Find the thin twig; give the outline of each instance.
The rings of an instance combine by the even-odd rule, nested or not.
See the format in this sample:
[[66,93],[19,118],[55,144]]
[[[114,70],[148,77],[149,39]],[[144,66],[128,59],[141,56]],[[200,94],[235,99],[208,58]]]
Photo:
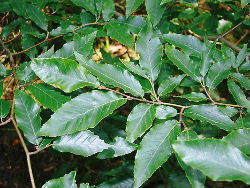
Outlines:
[[202,80],[201,85],[203,88],[210,101],[214,104],[215,102],[212,98],[208,91],[207,92],[206,86],[204,80]]
[[234,44],[237,45],[244,39],[245,39],[245,36],[246,38],[249,33],[249,30],[246,30],[244,34],[245,35],[242,35],[240,39]]
[[125,94],[113,89],[108,88],[104,86],[99,86],[99,89],[104,90],[112,91],[113,92],[123,96],[129,100],[134,100],[146,103],[161,105],[174,106],[172,107],[183,108],[187,108],[190,106],[186,106],[170,103],[168,103],[160,101],[152,101],[145,99],[138,98],[131,96]]
[[1,126],[5,125],[11,122],[12,120],[11,116],[10,118],[9,118],[5,121],[0,123],[0,127]]
[[12,41],[20,37],[21,36],[20,31],[17,35],[10,39],[6,41],[3,41],[5,45],[6,44],[13,42]]
[[245,108],[245,107],[238,105],[232,104],[222,103],[218,102],[214,102],[214,105],[225,106],[233,107],[237,108],[241,108],[241,109]]
[[[225,43],[226,44],[231,48],[238,52],[241,50],[238,46],[229,41],[224,38],[227,35],[237,28],[241,25],[242,25],[243,21],[242,21],[236,25],[232,28],[224,33],[218,36],[208,36],[208,39],[216,41],[220,41]],[[197,34],[190,30],[188,30],[188,32],[201,40],[203,40],[205,39],[201,36]]]
[[33,155],[37,154],[42,151],[52,146],[54,144],[50,144],[45,147],[41,149],[37,149],[36,151],[30,152],[29,151],[29,155]]
[[91,23],[84,24],[78,27],[72,31],[71,31],[67,33],[63,34],[50,38],[47,37],[42,41],[26,49],[12,54],[13,56],[21,54],[27,52],[36,47],[39,46],[44,43],[47,42],[54,40],[63,36],[70,33],[73,33],[82,28],[87,26],[96,25],[103,25],[106,23],[93,22]]
[[185,127],[186,127],[186,123],[185,125],[183,118],[184,110],[188,108],[186,107],[182,107],[184,108],[181,108],[179,115],[179,120],[180,124],[181,124]]
[[14,112],[14,99],[13,99],[11,111],[11,116],[13,124],[17,134],[18,134],[19,139],[20,139],[22,147],[23,147],[26,157],[28,169],[31,183],[32,187],[32,188],[36,188],[35,182],[33,174],[31,162],[30,157],[29,151],[26,145],[23,137],[19,129],[18,128],[17,121],[16,123]]
[[5,46],[4,42],[0,39],[0,43],[5,51],[9,54],[10,61],[12,64],[13,66],[14,64],[14,60],[13,55],[9,49]]
[[241,25],[242,25],[244,21],[242,21],[236,25],[221,35],[220,34],[217,38],[218,41],[221,37],[222,38],[230,33]]

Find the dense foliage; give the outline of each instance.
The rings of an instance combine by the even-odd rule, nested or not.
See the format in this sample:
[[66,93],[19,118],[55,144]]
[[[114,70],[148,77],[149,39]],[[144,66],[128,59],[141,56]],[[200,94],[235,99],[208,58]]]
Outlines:
[[[25,152],[32,187],[42,184],[44,188],[58,187],[75,188],[79,184],[81,188],[90,187],[153,187],[207,187],[213,181],[237,182],[246,188],[250,183],[250,102],[247,97],[250,87],[249,71],[250,65],[247,43],[249,29],[249,13],[248,0],[235,1],[227,0],[182,0],[178,1],[166,0],[75,0],[0,0],[1,25],[0,30],[1,44],[0,63],[0,107],[1,127],[14,126]],[[72,168],[66,166],[65,175],[38,180],[33,172],[37,165],[32,162],[32,155],[56,151],[58,155],[72,154],[72,164],[76,155],[82,156],[85,166],[79,163]],[[99,168],[91,169],[94,163],[101,164]],[[91,171],[95,171],[96,177],[90,177]],[[84,171],[80,177],[76,176],[78,171]]]

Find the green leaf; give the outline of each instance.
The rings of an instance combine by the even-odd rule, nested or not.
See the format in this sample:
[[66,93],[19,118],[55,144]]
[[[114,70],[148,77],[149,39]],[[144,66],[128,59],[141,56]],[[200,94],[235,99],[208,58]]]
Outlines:
[[191,60],[188,55],[172,47],[168,46],[166,46],[166,51],[165,49],[166,54],[168,57],[172,62],[175,65],[185,73],[189,76],[195,80],[199,82],[201,81],[200,73],[196,63]]
[[127,18],[129,16],[134,12],[141,6],[144,1],[145,0],[126,0],[126,14]]
[[91,186],[87,183],[81,183],[79,188],[95,188]]
[[232,95],[234,99],[237,103],[238,104],[247,108],[250,109],[250,102],[246,97],[246,96],[242,90],[234,81],[230,80],[228,80],[228,87],[229,91]]
[[176,77],[169,77],[169,78],[164,80],[160,85],[157,92],[159,95],[160,96],[165,96],[170,93],[178,86],[185,76],[186,75],[180,75]]
[[[184,163],[180,157],[176,156],[178,161],[178,162],[182,168],[184,170],[187,177],[189,181],[193,188],[202,188],[206,187],[204,185],[206,178],[200,171],[192,168]],[[185,130],[178,136],[177,140],[180,141],[191,140],[199,138],[195,131],[189,130]]]
[[250,154],[250,129],[248,128],[244,128],[246,129],[240,129],[233,131],[227,135],[228,136],[223,137],[223,140],[229,143],[230,143],[239,149],[244,153],[248,155]]
[[191,93],[182,95],[181,96],[177,96],[177,97],[182,98],[184,98],[190,101],[197,102],[206,101],[208,99],[205,94],[202,93],[192,92]]
[[3,81],[0,81],[0,100],[4,92],[4,88]]
[[233,121],[226,115],[221,112],[217,106],[213,105],[195,105],[185,110],[185,111],[184,115],[193,119],[196,120],[204,121],[216,126],[227,131],[234,129],[235,125]]
[[146,71],[144,70],[138,65],[132,62],[128,62],[122,61],[123,65],[125,65],[125,66],[129,71],[142,77],[148,79]]
[[243,117],[239,117],[236,121],[236,123],[237,127],[244,128],[250,128],[250,114],[245,114],[247,115]]
[[230,73],[230,65],[226,64],[227,63],[222,63],[218,62],[218,63],[213,64],[209,70],[209,71],[206,78],[206,86],[211,90],[215,89],[223,80],[227,78]]
[[127,135],[127,139],[129,142],[133,142],[138,138],[142,136],[152,125],[153,121],[155,118],[155,116],[156,110],[154,105],[141,103],[137,105],[133,108],[127,119],[126,131]]
[[167,121],[163,123],[155,125],[144,137],[141,142],[140,147],[137,151],[135,158],[135,165],[134,169],[135,183],[134,187],[136,188],[140,187],[143,183],[149,179],[152,175],[162,164],[166,162],[172,153],[172,148],[171,143],[175,140],[177,136],[180,131],[180,126],[177,121],[173,120],[174,121]]
[[106,149],[110,146],[107,144],[96,135],[90,131],[86,130],[88,131],[84,131],[77,133],[69,135],[65,135],[53,142],[53,148],[61,152],[68,152],[72,153],[76,155],[80,155],[86,157],[93,155]]
[[111,85],[115,87],[119,87],[123,89],[126,93],[131,93],[132,95],[144,97],[144,92],[141,85],[140,85],[139,81],[137,81],[133,75],[126,70],[125,71],[121,70],[114,66],[110,64],[103,64],[97,63],[91,60],[87,62],[82,61],[82,57],[79,53],[75,53],[76,58],[90,73],[94,75],[102,82],[106,84]]
[[5,76],[7,72],[7,68],[1,63],[0,64],[0,76]]
[[217,139],[206,139],[200,140],[198,139],[196,140],[178,141],[173,144],[173,148],[180,158],[188,165],[195,169],[197,169],[210,178],[215,181],[227,181],[240,180],[250,185],[250,161],[248,157],[244,155],[235,147],[221,140]]
[[177,114],[177,110],[175,108],[168,106],[162,105],[160,105],[156,107],[156,118],[159,119],[167,119],[173,117],[175,117]]
[[123,179],[119,179],[115,178],[104,182],[97,186],[97,188],[132,188],[134,184],[134,182],[132,178]]
[[219,106],[218,108],[221,112],[227,116],[232,117],[238,113],[238,110],[235,108],[228,106]]
[[109,143],[109,148],[106,150],[105,150],[98,154],[97,158],[103,159],[112,158],[125,155],[130,153],[134,151],[136,149],[135,146],[130,143],[127,142],[124,138],[120,137],[115,137],[115,141],[113,143]]
[[155,81],[157,78],[161,68],[163,52],[162,50],[162,46],[161,42],[159,38],[153,31],[151,25],[146,25],[139,34],[139,38],[136,43],[136,51],[139,52],[140,56],[139,64],[145,71],[148,77],[151,81]]
[[68,174],[64,175],[64,176],[57,179],[53,179],[45,183],[42,187],[43,188],[77,188],[77,185],[75,181],[76,172],[74,171],[73,171]]
[[191,54],[197,57],[201,57],[202,56],[202,52],[206,50],[206,48],[205,44],[200,41],[200,40],[193,36],[188,36],[179,34],[171,33],[169,34],[165,34],[163,37],[163,39],[177,47],[181,48],[183,51],[189,54]]
[[35,74],[31,68],[30,66],[31,62],[25,62],[21,64],[18,68],[16,72],[16,76],[18,80],[23,81],[25,83],[32,81],[34,78],[35,80],[36,75]]
[[41,118],[39,114],[40,112],[40,108],[38,104],[27,94],[23,91],[19,90],[15,92],[15,115],[17,123],[19,128],[23,131],[24,135],[30,143],[37,145],[39,145],[41,138],[39,138],[38,133],[38,132],[41,127]]
[[13,7],[14,12],[21,16],[31,19],[37,26],[44,30],[47,30],[48,28],[48,21],[46,15],[42,12],[40,8],[33,5],[33,4],[26,2],[24,1],[26,0],[20,0],[20,2],[12,1],[11,3],[12,9]]
[[96,38],[97,33],[96,31],[89,34],[82,36],[80,35],[75,37],[74,40],[74,46],[72,51],[72,55],[74,55],[73,52],[74,50],[81,54],[85,59],[85,61],[87,61],[92,58],[92,56],[94,52],[93,45]]
[[236,61],[234,65],[233,63],[233,68],[238,68],[244,61],[247,56],[247,52],[248,54],[247,49],[247,44],[244,44],[244,46],[240,51],[236,58]]
[[11,106],[9,101],[1,99],[0,100],[0,117],[1,119],[4,118],[9,114]]
[[107,35],[113,39],[117,40],[118,41],[126,46],[131,47],[129,48],[134,48],[134,38],[129,31],[129,27],[125,24],[122,23],[118,21],[112,21],[108,23],[110,24],[105,25],[105,27],[107,30]]
[[96,10],[96,5],[95,1],[91,0],[71,0],[74,4],[83,8],[95,15],[99,14],[98,13],[97,8]]
[[37,85],[32,85],[28,86],[26,90],[33,95],[36,100],[43,106],[52,110],[55,111],[61,107],[62,105],[70,100],[70,97],[63,95],[59,92],[54,90],[47,86],[43,84],[35,84]]
[[242,74],[238,73],[234,73],[230,75],[230,76],[238,82],[239,82],[241,86],[245,88],[246,90],[250,90],[250,79],[246,77]]
[[31,67],[38,77],[44,81],[45,82],[64,91],[69,93],[82,87],[87,86],[91,86],[95,87],[99,85],[99,84],[95,77],[94,77],[85,71],[76,61],[68,59],[62,58],[43,58],[39,59],[34,59],[31,65]]
[[156,26],[160,21],[164,13],[165,7],[161,5],[161,0],[145,0],[146,12],[147,10],[148,17],[150,21],[151,21],[154,26]]
[[73,133],[95,127],[99,122],[110,114],[116,109],[126,103],[126,99],[125,99],[120,96],[116,95],[112,92],[91,91],[93,92],[84,93],[74,98],[70,101],[66,103],[52,115],[50,119],[46,122],[39,132],[40,135],[54,137]]
[[102,10],[103,18],[105,21],[109,21],[114,15],[115,11],[115,7],[114,0],[105,0],[104,2],[103,0],[103,5]]

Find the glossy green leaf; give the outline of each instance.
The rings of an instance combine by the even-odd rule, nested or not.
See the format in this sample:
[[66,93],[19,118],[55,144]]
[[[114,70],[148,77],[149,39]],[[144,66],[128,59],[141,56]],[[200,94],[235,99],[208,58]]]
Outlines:
[[1,119],[4,118],[9,114],[11,106],[9,101],[1,99],[0,100],[0,117]]
[[136,148],[135,149],[135,145],[132,144],[127,142],[124,138],[120,137],[115,137],[114,141],[113,143],[109,143],[109,148],[105,150],[100,153],[99,153],[97,157],[101,159],[112,158],[125,155],[130,153],[134,151]]
[[83,0],[85,1],[81,0],[71,0],[74,4],[83,8],[95,15],[97,15],[98,11],[97,10],[95,1],[91,0]]
[[29,82],[35,79],[36,76],[34,72],[31,68],[30,66],[31,62],[26,62],[22,63],[19,67],[16,72],[16,75],[17,79],[25,83]]
[[207,122],[218,127],[227,131],[234,129],[235,125],[233,121],[226,115],[221,112],[217,106],[213,105],[195,105],[185,110],[185,113],[184,113],[186,117],[189,117],[195,120],[198,120]]
[[249,155],[250,153],[250,129],[248,128],[244,128],[246,129],[240,129],[233,131],[227,135],[228,136],[223,137],[223,140],[229,143],[230,143],[241,150],[244,153]]
[[238,73],[234,73],[230,75],[233,79],[234,79],[243,87],[247,90],[250,90],[250,79],[243,75],[243,74]]
[[5,76],[7,72],[7,68],[1,63],[0,64],[0,76]]
[[170,77],[162,82],[159,87],[157,92],[159,95],[160,96],[164,96],[172,92],[181,82],[185,76],[186,75],[181,75],[174,77]]
[[75,134],[67,135],[62,136],[54,142],[53,143],[53,148],[61,152],[68,152],[72,153],[76,155],[80,155],[86,157],[93,155],[106,149],[110,146],[107,144],[96,135],[90,131],[86,130],[88,131],[83,131]]
[[87,62],[82,61],[82,57],[80,54],[76,53],[75,52],[76,58],[90,73],[94,75],[102,82],[106,84],[111,85],[115,87],[119,87],[123,89],[126,92],[136,96],[141,96],[141,98],[144,94],[144,90],[143,92],[142,87],[139,82],[140,81],[137,81],[133,75],[127,71],[123,71],[114,66],[110,64],[103,64],[97,63],[91,60]]
[[146,180],[150,178],[155,171],[164,163],[166,162],[172,153],[172,148],[171,144],[176,138],[180,131],[180,126],[177,121],[173,120],[174,121],[166,121],[165,123],[161,123],[154,126],[145,136],[142,140],[139,148],[136,153],[135,160],[134,175],[135,183],[134,187],[137,188],[141,186]]
[[181,49],[189,54],[192,54],[198,57],[201,57],[202,53],[202,52],[206,50],[206,48],[205,44],[195,37],[193,36],[188,36],[179,34],[171,33],[169,34],[165,34],[163,37],[163,39],[177,47],[181,48]]
[[[206,186],[204,186],[206,178],[199,170],[194,169],[191,167],[185,164],[180,157],[176,156],[178,161],[178,162],[182,168],[184,170],[187,177],[192,187],[193,188],[203,188]],[[190,130],[185,130],[179,135],[177,139],[178,141],[182,141],[189,140],[198,139],[198,135],[194,131]]]
[[87,86],[91,86],[95,87],[99,85],[99,84],[95,77],[94,77],[85,71],[83,67],[80,66],[76,61],[68,59],[62,58],[43,58],[39,59],[34,59],[31,65],[32,68],[36,75],[45,82],[66,92],[71,92],[80,88]]
[[236,121],[236,123],[237,127],[244,128],[250,128],[250,114],[245,114],[247,115],[243,117],[239,117]]
[[227,116],[232,117],[238,113],[238,110],[235,108],[228,106],[219,106],[218,108],[221,112]]
[[172,62],[175,65],[185,73],[192,78],[197,81],[200,82],[201,79],[198,65],[191,60],[188,55],[172,47],[168,46],[166,46],[166,50],[165,51],[167,56]]
[[164,13],[165,7],[161,5],[161,0],[145,0],[145,4],[147,13],[150,21],[151,21],[154,26],[156,26],[160,21]]
[[134,12],[141,6],[144,1],[145,0],[126,0],[126,15],[129,16]]
[[128,26],[124,24],[119,22],[120,21],[111,21],[110,23],[105,26],[105,27],[107,30],[107,35],[123,44],[128,47],[133,48],[134,46],[134,38],[129,31],[129,27]]
[[17,14],[26,18],[26,19],[30,19],[39,27],[44,30],[47,30],[48,26],[48,21],[46,16],[39,7],[37,7],[34,5],[30,3],[28,3],[24,0],[20,0],[20,2],[13,1],[12,0],[11,5],[13,9]]
[[23,91],[19,90],[15,92],[15,116],[18,126],[23,132],[26,139],[31,143],[37,145],[40,143],[41,139],[38,135],[38,131],[40,130],[41,126],[41,118],[39,114],[40,112],[40,108],[38,104],[32,99],[32,97],[27,94]]
[[47,86],[43,84],[35,84],[37,85],[32,85],[28,86],[26,90],[43,106],[52,110],[55,111],[61,107],[62,105],[70,100],[70,97],[63,95],[59,92],[54,90]]
[[211,90],[215,89],[223,80],[227,78],[230,73],[230,65],[225,64],[227,63],[222,63],[218,62],[218,63],[213,64],[209,70],[209,71],[206,78],[206,86]]
[[155,81],[157,78],[161,68],[163,52],[162,49],[162,45],[160,40],[158,36],[153,32],[152,27],[148,25],[149,26],[144,27],[140,33],[139,32],[139,37],[136,43],[136,51],[140,54],[140,58],[139,62],[140,66],[144,69],[147,75],[151,80],[151,81]]
[[84,93],[74,98],[70,101],[66,103],[52,115],[50,119],[46,122],[39,132],[40,135],[53,137],[62,135],[69,134],[84,130],[95,127],[99,122],[110,114],[116,109],[126,103],[126,99],[125,99],[120,96],[116,95],[112,92],[91,91],[93,92]]
[[103,5],[102,10],[103,18],[105,21],[109,21],[114,15],[115,11],[115,7],[114,0],[105,0],[104,2],[103,0]]
[[64,176],[57,179],[54,179],[50,180],[43,185],[42,188],[77,188],[77,185],[75,181],[76,172],[74,171],[73,171],[68,174],[64,175]]
[[191,93],[182,95],[181,96],[177,96],[177,97],[182,98],[184,98],[190,101],[196,102],[200,102],[208,100],[208,99],[205,94],[202,93],[192,92]]
[[133,188],[134,182],[132,178],[124,179],[118,179],[114,178],[116,179],[112,179],[104,182],[97,186],[97,188]]
[[160,105],[156,107],[156,118],[159,119],[167,119],[173,117],[175,117],[177,114],[177,110],[175,108],[168,106],[162,105]]
[[81,183],[79,188],[92,188],[92,186],[91,186],[87,183]]
[[221,140],[217,139],[205,139],[201,140],[197,139],[196,140],[178,141],[173,144],[173,148],[180,158],[188,165],[195,169],[199,170],[204,174],[213,180],[222,181],[227,181],[240,180],[250,185],[250,159],[239,151],[236,147]]
[[236,58],[235,64],[233,64],[234,69],[235,68],[238,68],[244,61],[247,56],[247,52],[248,54],[247,49],[247,44],[244,45],[244,46],[240,51]]
[[232,95],[234,99],[237,103],[238,104],[247,108],[250,109],[250,102],[246,97],[246,96],[243,91],[234,81],[230,80],[228,80],[228,87],[229,91]]
[[74,42],[74,46],[73,50],[72,51],[72,56],[73,54],[74,56],[73,51],[74,50],[81,54],[85,59],[85,61],[87,61],[92,58],[92,56],[94,53],[93,45],[96,38],[97,33],[96,31],[89,34],[82,36],[80,35],[75,37]]
[[141,103],[135,106],[129,115],[127,119],[126,131],[127,135],[127,139],[129,142],[133,142],[138,138],[142,136],[152,125],[153,121],[155,118],[156,110],[154,105]]

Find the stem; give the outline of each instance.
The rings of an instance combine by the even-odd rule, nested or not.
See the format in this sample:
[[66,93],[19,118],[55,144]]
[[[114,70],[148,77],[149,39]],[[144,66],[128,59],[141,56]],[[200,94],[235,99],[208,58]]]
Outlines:
[[184,112],[185,109],[189,107],[184,107],[182,108],[181,109],[179,115],[179,120],[180,124],[182,124],[185,128],[186,126],[186,125],[183,120],[183,116]]
[[12,54],[13,56],[21,54],[27,52],[36,47],[46,42],[48,42],[54,40],[63,36],[70,33],[73,33],[82,28],[87,26],[96,25],[103,25],[106,23],[92,22],[94,23],[90,23],[84,24],[78,27],[72,31],[71,31],[67,33],[63,34],[50,38],[47,37],[42,41],[26,49]]
[[0,123],[0,127],[1,126],[5,125],[12,121],[12,118],[11,117],[9,118],[5,121]]
[[203,88],[210,101],[214,104],[215,102],[210,95],[206,88],[205,83],[203,78],[201,84],[201,85]]
[[29,153],[30,156],[33,155],[37,154],[42,151],[52,146],[54,144],[50,144],[45,147],[41,149],[37,149],[36,151],[30,152]]
[[16,122],[14,114],[14,99],[13,99],[11,111],[11,118],[15,129],[21,142],[21,144],[24,150],[26,156],[28,169],[31,183],[32,187],[32,188],[36,188],[35,182],[33,174],[31,162],[30,158],[30,154],[28,149],[26,145],[22,135],[19,129],[18,128],[17,122]]
[[104,90],[112,91],[113,92],[123,96],[129,100],[134,100],[146,103],[161,105],[174,106],[172,107],[183,108],[187,108],[190,106],[185,106],[176,104],[163,102],[159,100],[160,101],[152,101],[145,99],[143,99],[127,95],[118,91],[108,88],[104,86],[99,86],[99,89]]

